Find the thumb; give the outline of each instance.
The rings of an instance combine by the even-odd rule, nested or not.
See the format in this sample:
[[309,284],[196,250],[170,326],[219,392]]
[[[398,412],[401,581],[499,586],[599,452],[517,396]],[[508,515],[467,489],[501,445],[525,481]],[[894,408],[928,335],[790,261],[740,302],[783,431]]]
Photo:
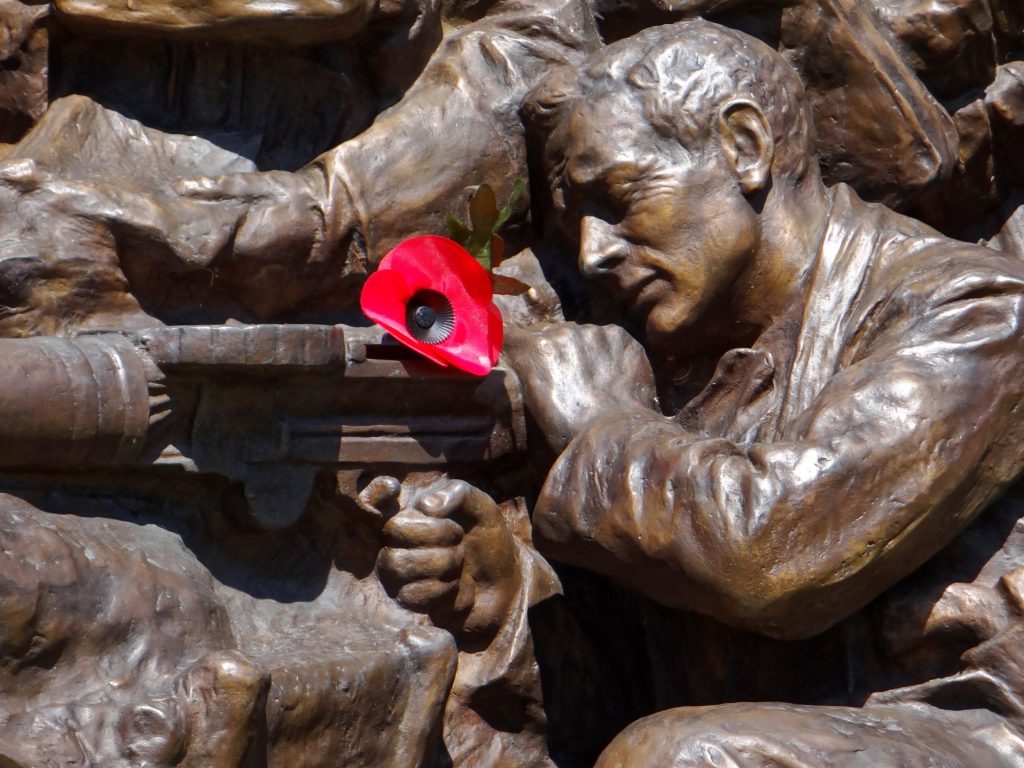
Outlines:
[[364,511],[376,518],[382,519],[393,516],[395,509],[395,503],[400,495],[401,485],[396,478],[389,476],[377,476],[356,496],[356,503]]
[[477,524],[493,522],[498,507],[492,498],[481,490],[463,481],[453,481],[442,488],[426,494],[418,505],[425,514],[436,517],[449,517],[467,530]]

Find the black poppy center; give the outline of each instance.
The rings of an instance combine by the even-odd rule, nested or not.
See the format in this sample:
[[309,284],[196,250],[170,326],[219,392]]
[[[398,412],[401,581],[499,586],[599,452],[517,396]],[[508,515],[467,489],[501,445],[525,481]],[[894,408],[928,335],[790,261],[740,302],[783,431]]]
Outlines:
[[407,304],[406,313],[406,325],[410,334],[419,341],[429,344],[437,344],[448,338],[454,328],[454,312],[450,301],[441,293],[431,290],[421,290],[414,295]]
[[435,323],[437,315],[435,311],[430,306],[422,305],[416,307],[413,314],[416,325],[420,328],[425,329],[429,329]]

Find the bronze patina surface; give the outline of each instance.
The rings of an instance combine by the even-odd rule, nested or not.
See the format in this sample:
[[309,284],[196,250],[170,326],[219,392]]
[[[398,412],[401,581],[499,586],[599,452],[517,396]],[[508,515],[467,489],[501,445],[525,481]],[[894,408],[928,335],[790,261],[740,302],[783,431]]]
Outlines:
[[[1024,510],[1018,478],[1024,465],[1024,274],[1019,151],[1024,125],[1024,12],[1007,0],[426,0],[232,3],[0,0],[0,766],[198,768],[713,766],[1016,766],[1024,764]],[[441,234],[485,182],[505,202],[521,178],[529,182],[502,234],[508,258],[498,269],[532,290],[496,299],[505,321],[505,354],[487,377],[472,377],[418,358],[360,315],[359,289],[392,247],[413,235]]]

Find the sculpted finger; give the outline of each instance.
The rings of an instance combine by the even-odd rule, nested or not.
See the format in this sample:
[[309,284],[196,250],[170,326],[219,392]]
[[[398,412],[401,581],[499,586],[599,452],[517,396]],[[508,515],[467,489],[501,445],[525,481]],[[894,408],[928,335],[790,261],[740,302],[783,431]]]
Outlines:
[[402,513],[391,518],[383,527],[382,534],[385,544],[394,547],[423,547],[452,546],[459,543],[465,535],[462,527],[452,520],[445,518],[434,518],[419,514]]
[[515,358],[532,353],[539,337],[537,328],[533,327],[525,329],[514,326],[511,326],[505,330],[503,342],[503,351]]
[[236,252],[279,261],[290,256],[306,255],[316,232],[316,221],[304,210],[288,203],[260,204],[249,209],[237,233],[235,244]]
[[491,497],[479,489],[462,481],[455,481],[445,488],[427,495],[419,505],[426,515],[447,515],[465,530],[480,523],[492,522],[497,511],[497,506]]
[[549,335],[556,330],[552,325],[542,325],[523,329],[512,327],[507,328],[503,343],[503,352],[508,356],[516,370],[530,371],[537,367],[536,360],[543,350],[550,347]]
[[258,174],[238,173],[240,174],[229,174],[213,177],[202,177],[190,179],[180,179],[174,182],[173,189],[178,194],[200,200],[215,201],[230,198],[262,197]]
[[429,492],[416,501],[416,507],[426,515],[433,517],[445,517],[460,508],[470,492],[470,486],[463,481],[452,481],[440,488]]
[[221,188],[219,177],[198,177],[200,178],[178,179],[172,183],[172,188],[175,193],[184,196],[203,200],[216,199],[225,194]]
[[423,580],[407,584],[400,589],[395,596],[396,600],[410,610],[425,612],[436,606],[440,602],[451,597],[459,589],[459,583],[456,579],[452,581],[432,580]]
[[378,558],[379,567],[383,575],[396,582],[409,582],[426,579],[434,579],[455,578],[460,572],[463,565],[463,556],[459,548],[453,547],[408,550],[410,549],[384,548]]
[[365,511],[377,517],[383,517],[393,510],[389,509],[397,499],[401,490],[401,484],[396,478],[388,476],[377,476],[357,496],[356,501],[359,507]]

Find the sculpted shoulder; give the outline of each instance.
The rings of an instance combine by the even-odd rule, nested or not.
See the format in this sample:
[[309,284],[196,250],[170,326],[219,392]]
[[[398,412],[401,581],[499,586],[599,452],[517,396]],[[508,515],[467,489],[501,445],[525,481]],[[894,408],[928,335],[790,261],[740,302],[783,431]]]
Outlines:
[[[859,359],[878,344],[913,327],[927,336],[929,326],[937,333],[951,331],[948,306],[958,306],[958,330],[989,334],[1010,332],[1024,325],[1024,262],[1012,254],[949,238],[927,225],[879,205],[864,202],[851,190],[842,184],[834,190],[835,202],[825,242],[817,290],[812,291],[811,305],[829,303],[828,293],[840,282],[847,283],[849,328],[852,343],[844,356],[848,362]],[[936,324],[940,313],[946,321]]]

